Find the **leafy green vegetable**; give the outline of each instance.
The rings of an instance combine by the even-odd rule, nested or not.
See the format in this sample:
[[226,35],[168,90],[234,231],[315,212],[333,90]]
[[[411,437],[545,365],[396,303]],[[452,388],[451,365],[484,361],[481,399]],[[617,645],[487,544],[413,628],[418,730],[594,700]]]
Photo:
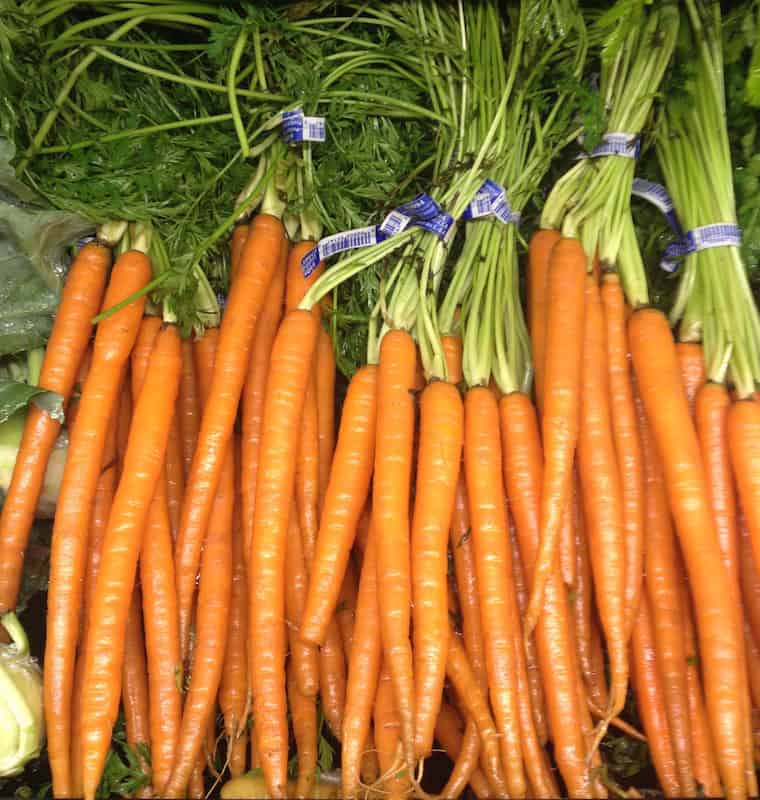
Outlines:
[[112,745],[107,756],[101,781],[95,796],[101,800],[116,796],[132,796],[141,788],[150,784],[150,774],[145,772],[143,765],[150,764],[150,751],[146,744],[138,743],[134,749],[127,743],[123,716],[121,713],[113,734]]
[[0,424],[4,423],[16,412],[27,407],[32,401],[41,407],[53,418],[63,423],[63,398],[58,394],[36,386],[6,378],[0,377]]

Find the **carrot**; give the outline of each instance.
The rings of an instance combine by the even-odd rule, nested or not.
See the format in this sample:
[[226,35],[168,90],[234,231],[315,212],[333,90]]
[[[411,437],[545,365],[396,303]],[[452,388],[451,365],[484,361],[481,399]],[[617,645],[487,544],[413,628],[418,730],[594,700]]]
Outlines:
[[618,715],[625,705],[629,670],[626,628],[626,560],[622,489],[612,430],[608,375],[604,365],[607,361],[604,322],[599,290],[592,277],[586,280],[586,302],[581,401],[581,419],[578,454],[585,522],[597,605],[610,659],[610,690],[609,713],[599,729],[599,738],[603,735],[609,720]]
[[67,427],[71,430],[75,425],[79,407],[79,398],[91,365],[92,355],[92,348],[89,343],[85,348],[70,395],[68,405],[64,406]]
[[347,663],[348,662],[353,643],[358,589],[353,564],[349,561],[345,574],[336,611],[336,617],[341,635],[341,639]]
[[375,454],[375,440],[377,409],[377,367],[369,365],[359,369],[351,379],[343,406],[337,442],[324,503],[300,636],[306,641],[318,644],[323,641],[327,626],[336,606],[350,551],[368,495]]
[[728,440],[735,481],[756,564],[760,569],[760,404],[752,400],[738,400],[732,404],[728,412]]
[[[247,736],[244,730],[246,710],[248,699],[248,654],[247,650],[248,636],[248,591],[245,565],[243,536],[240,514],[238,474],[234,478],[235,500],[233,507],[232,538],[232,577],[229,619],[227,623],[227,640],[219,692],[219,705],[224,718],[224,729],[227,739],[231,773],[233,777],[244,772],[245,756],[247,748]],[[235,454],[239,454],[239,440],[235,439]]]
[[748,662],[749,686],[753,705],[760,709],[760,650],[749,626],[745,623],[744,632]]
[[235,496],[235,458],[234,447],[228,446],[221,478],[213,504],[211,520],[206,534],[201,566],[195,626],[196,634],[190,683],[185,700],[175,760],[164,794],[168,797],[182,797],[190,779],[195,763],[202,752],[204,737],[209,726],[215,723],[215,703],[221,680],[227,640],[226,632],[230,611],[232,584],[232,531]]
[[177,413],[182,441],[183,475],[186,480],[189,475],[197,440],[200,416],[197,383],[192,341],[185,338],[182,342],[182,373]]
[[403,749],[400,738],[401,724],[395,702],[395,693],[390,672],[383,663],[380,674],[374,706],[374,735],[382,781],[380,788],[390,798],[404,797],[410,789],[410,777],[409,768],[404,764]]
[[415,749],[417,758],[425,758],[432,749],[434,729],[441,701],[445,674],[448,632],[447,575],[447,545],[454,506],[463,445],[464,413],[460,394],[455,385],[437,380],[427,385],[420,398],[419,450],[417,457],[416,489],[411,533],[414,673],[415,695]]
[[289,250],[287,242],[283,242],[282,250],[268,289],[264,306],[257,324],[241,400],[241,426],[242,432],[241,469],[241,501],[246,563],[248,561],[253,533],[253,524],[260,446],[262,432],[263,406],[272,346],[283,311],[286,272]]
[[120,471],[123,464],[124,456],[126,452],[127,443],[132,417],[133,406],[132,393],[130,388],[132,380],[131,375],[131,367],[127,367],[124,371],[118,395],[118,406],[116,424],[116,450]]
[[251,667],[255,725],[259,752],[270,795],[280,797],[285,792],[287,763],[287,726],[285,706],[284,561],[288,522],[294,490],[295,471],[301,413],[317,335],[317,322],[309,312],[292,311],[283,320],[273,345],[269,378],[267,383],[256,494],[254,529],[249,565],[249,623],[251,631]]
[[581,495],[578,476],[577,464],[573,471],[573,480],[571,490],[572,494],[570,502],[563,512],[558,544],[558,552],[561,575],[566,586],[573,587],[576,582],[577,557],[575,551],[575,529],[577,525],[577,521],[581,513]]
[[752,550],[752,546],[744,514],[740,513],[739,518],[740,542],[741,551],[740,556],[741,563],[740,570],[743,603],[747,619],[753,632],[755,639],[760,642],[760,571],[755,563]]
[[167,447],[166,465],[167,499],[172,533],[176,537],[179,525],[179,518],[184,490],[184,483],[182,445],[179,427],[179,418],[176,411],[172,418],[169,439]]
[[641,436],[645,478],[646,584],[648,595],[648,609],[653,632],[654,650],[664,696],[663,701],[668,723],[681,791],[684,796],[693,796],[696,790],[692,765],[692,753],[689,723],[688,693],[683,630],[683,615],[677,570],[676,543],[669,509],[661,463],[644,409],[637,391],[635,398]]
[[561,239],[560,233],[552,229],[538,230],[530,239],[528,255],[528,316],[534,368],[536,401],[539,408],[543,408],[543,395],[547,325],[549,310],[549,298],[548,281],[552,251]]
[[544,591],[552,566],[565,510],[569,505],[572,493],[572,467],[579,433],[581,372],[583,354],[585,253],[577,240],[561,239],[552,250],[547,280],[547,310],[543,397],[542,438],[545,456],[540,517],[541,532],[539,552],[534,568],[531,594],[524,624],[524,635],[531,634],[541,611]]
[[319,463],[319,508],[321,514],[328,486],[335,445],[335,386],[336,364],[331,337],[325,329],[320,326],[316,357],[316,394],[318,421]]
[[514,648],[514,633],[517,625],[516,612],[508,596],[512,571],[501,471],[502,467],[502,452],[500,439],[493,434],[499,429],[499,411],[495,395],[484,386],[468,390],[465,400],[465,430],[464,458],[485,650],[489,693],[500,740],[503,764],[510,796],[523,797],[526,791],[517,697],[517,666]]
[[218,349],[208,401],[203,411],[197,444],[183,500],[180,528],[177,536],[175,561],[182,650],[186,654],[189,636],[189,623],[202,544],[208,525],[223,466],[225,453],[229,444],[247,368],[255,329],[272,275],[279,258],[283,240],[283,226],[277,218],[261,213],[252,223],[240,261],[239,273],[230,290],[219,334]]
[[[380,774],[380,768],[372,730],[370,729],[367,734],[361,761],[361,781],[366,785],[373,785],[378,781]],[[344,758],[343,753],[343,744],[341,758],[341,768],[343,769]]]
[[442,797],[459,797],[468,783],[479,800],[493,796],[492,790],[484,774],[477,765],[480,738],[475,723],[468,719],[463,735],[459,714],[454,708],[444,701],[436,724],[435,737],[448,756],[454,763],[454,768],[441,794]]
[[293,501],[290,514],[285,555],[285,609],[291,660],[290,669],[298,684],[300,693],[305,696],[315,696],[319,689],[319,654],[315,645],[303,642],[299,636],[299,628],[303,611],[308,582],[303,550],[303,543],[295,503]]
[[241,223],[236,225],[232,232],[230,252],[230,283],[234,282],[238,272],[242,255],[249,232],[249,226],[245,223]]
[[401,737],[407,766],[412,770],[415,760],[414,735],[415,706],[412,647],[409,639],[411,598],[409,508],[414,427],[414,401],[412,393],[417,356],[415,343],[409,334],[401,330],[392,330],[384,336],[381,345],[377,382],[377,412],[374,479],[373,484],[373,522],[377,535],[378,591],[384,657],[393,680],[396,710],[401,722]]
[[[570,796],[589,796],[591,789],[590,778],[585,753],[586,747],[581,730],[581,716],[584,711],[576,687],[578,680],[573,654],[578,651],[571,646],[572,636],[566,591],[560,575],[558,562],[555,557],[546,587],[543,609],[536,630],[536,641],[538,661],[544,681],[547,716],[554,747],[554,755]],[[499,404],[500,427],[503,444],[503,468],[505,485],[529,586],[533,578],[533,570],[539,548],[540,532],[539,524],[542,460],[541,446],[536,411],[529,398],[520,392],[503,396]]]
[[315,697],[303,695],[300,691],[297,679],[290,668],[288,674],[287,692],[289,701],[298,761],[298,772],[295,796],[299,798],[307,798],[312,796],[317,765],[317,714]]
[[[14,610],[21,581],[24,555],[42,487],[48,460],[61,428],[61,421],[33,404],[29,407],[11,481],[0,513],[0,613]],[[64,404],[68,402],[92,332],[92,319],[98,311],[111,258],[110,251],[102,244],[92,243],[84,246],[77,255],[70,269],[47,346],[38,382],[39,387],[61,394]]]
[[340,632],[337,622],[334,617],[328,627],[325,640],[319,649],[319,675],[321,703],[324,716],[335,738],[340,740],[342,733],[346,693],[346,664]]
[[[463,705],[467,715],[477,726],[484,755],[490,783],[499,777],[501,771],[499,737],[484,694],[481,690],[469,664],[463,647],[457,635],[453,633],[448,639],[446,666],[446,673]],[[507,787],[502,783],[496,787],[498,796],[506,795]]]
[[645,594],[641,600],[631,638],[631,675],[640,717],[642,721],[649,745],[651,756],[661,788],[666,797],[694,796],[694,792],[684,795],[676,765],[677,763],[663,697],[664,691],[658,668],[648,599]]
[[652,308],[633,312],[629,322],[629,334],[634,366],[642,399],[662,463],[672,512],[685,560],[691,587],[695,594],[695,606],[709,720],[715,741],[721,777],[728,796],[739,797],[746,793],[743,756],[734,739],[744,728],[742,701],[741,631],[737,629],[727,572],[714,567],[721,562],[719,542],[709,505],[709,497],[696,434],[689,415],[685,393],[681,385],[677,358],[667,319]]
[[343,795],[348,798],[356,796],[359,790],[362,753],[370,730],[370,722],[379,676],[382,647],[380,636],[377,585],[376,552],[373,533],[371,533],[361,572],[356,605],[355,635],[349,655],[345,708],[341,740],[342,746],[341,762]]
[[610,405],[610,413],[622,493],[625,552],[625,579],[626,637],[629,637],[637,618],[643,580],[644,536],[644,485],[642,448],[634,402],[626,324],[626,304],[619,276],[608,272],[603,279],[600,293],[604,312]]
[[447,370],[447,382],[456,385],[462,384],[464,378],[462,368],[463,346],[461,337],[450,335],[443,335],[441,338],[441,344],[444,354]]
[[122,694],[127,742],[137,753],[143,772],[149,773],[149,768],[136,745],[148,746],[150,741],[149,706],[147,671],[141,607],[141,597],[139,588],[135,587],[128,615],[125,636],[125,655],[123,669]]
[[93,798],[100,779],[118,710],[119,686],[124,656],[124,634],[140,548],[151,500],[160,474],[168,439],[169,423],[178,391],[181,366],[179,336],[174,326],[163,328],[156,338],[146,377],[135,406],[121,479],[115,495],[104,540],[101,565],[90,610],[83,681],[84,693],[82,701],[83,791],[86,800]]
[[693,417],[694,414],[696,397],[698,389],[705,383],[706,370],[702,344],[690,342],[678,342],[675,346],[681,378],[686,395],[689,408]]
[[[368,499],[361,511],[356,527],[353,556],[357,559],[360,566],[363,559],[369,537],[371,513],[371,498]],[[344,403],[344,414],[345,412],[345,401]]]
[[[56,797],[65,797],[71,794],[70,738],[71,734],[71,698],[76,640],[79,628],[83,578],[92,501],[96,491],[107,427],[114,407],[123,369],[136,337],[144,306],[142,298],[103,321],[96,332],[91,369],[80,399],[80,419],[71,434],[69,449],[60,487],[51,546],[44,681],[44,699],[49,759]],[[143,287],[150,278],[150,263],[144,254],[130,250],[116,261],[103,305],[109,308]]]

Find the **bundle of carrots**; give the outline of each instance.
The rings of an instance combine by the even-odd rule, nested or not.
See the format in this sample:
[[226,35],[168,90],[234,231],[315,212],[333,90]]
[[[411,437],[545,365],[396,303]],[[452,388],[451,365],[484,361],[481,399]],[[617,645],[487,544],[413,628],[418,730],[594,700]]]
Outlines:
[[[636,5],[636,20],[604,14],[589,32],[573,2],[559,9],[525,2],[506,24],[495,0],[424,13],[416,2],[397,31],[407,46],[426,40],[421,81],[440,120],[431,195],[416,199],[435,212],[415,219],[406,205],[400,230],[326,268],[312,251],[322,234],[308,143],[289,149],[270,141],[253,184],[259,210],[235,224],[230,243],[230,286],[219,323],[183,337],[171,307],[145,301],[165,256],[140,225],[82,247],[71,267],[41,372],[40,385],[63,396],[72,435],[53,530],[44,681],[48,752],[55,796],[96,798],[120,708],[145,780],[134,796],[203,797],[212,781],[254,773],[269,797],[315,797],[320,790],[319,752],[323,736],[339,745],[341,797],[428,796],[425,761],[440,747],[454,764],[439,796],[526,797],[637,795],[615,783],[602,758],[611,726],[647,745],[665,796],[756,796],[755,764],[760,746],[760,327],[736,244],[674,247],[685,259],[672,320],[652,307],[630,208],[638,144],[682,29],[682,57],[696,64],[694,107],[662,110],[656,149],[679,217],[687,229],[736,224],[721,75],[719,7]],[[526,321],[520,297],[518,223],[556,155],[578,137],[566,84],[546,88],[546,74],[582,75],[587,40],[620,29],[616,52],[603,53],[601,83],[607,133],[555,184],[528,248]],[[32,407],[0,522],[0,613],[15,608],[35,504],[61,422]],[[388,272],[370,316],[367,362],[352,375],[336,417],[336,356],[326,325],[336,287],[359,271],[382,263]],[[632,694],[641,730],[625,714]]]

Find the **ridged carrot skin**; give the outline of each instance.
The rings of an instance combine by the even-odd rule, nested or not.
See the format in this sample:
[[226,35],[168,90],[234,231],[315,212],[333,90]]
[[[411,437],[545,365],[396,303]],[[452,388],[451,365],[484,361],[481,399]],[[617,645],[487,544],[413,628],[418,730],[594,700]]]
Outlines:
[[[23,435],[16,458],[13,475],[0,513],[0,614],[14,609],[21,581],[24,555],[42,487],[49,457],[61,428],[61,423],[33,404],[28,409]],[[111,262],[111,253],[105,246],[94,243],[85,245],[77,255],[69,271],[46,350],[38,382],[39,387],[58,393],[68,402],[93,329],[92,320],[100,306],[108,268]]]
[[[142,298],[101,322],[96,332],[91,368],[80,398],[80,418],[71,435],[68,453],[60,487],[51,546],[44,680],[44,700],[49,760],[55,797],[71,796],[70,738],[71,734],[71,698],[76,642],[79,631],[82,596],[82,585],[92,502],[96,491],[107,428],[114,407],[123,369],[136,338],[145,302]],[[130,250],[119,257],[113,269],[103,306],[110,308],[143,287],[151,277],[150,262],[144,254]]]
[[118,713],[120,680],[124,656],[124,634],[140,549],[149,509],[165,456],[171,418],[178,392],[181,367],[179,334],[174,326],[163,328],[157,337],[143,386],[135,405],[122,475],[115,495],[103,546],[102,560],[90,611],[82,709],[83,787],[85,800],[94,798],[110,743],[112,730]]
[[373,522],[376,532],[380,618],[385,662],[392,677],[396,708],[401,724],[401,738],[408,767],[412,769],[415,762],[414,731],[415,708],[414,701],[413,657],[410,636],[411,577],[410,572],[410,530],[409,513],[415,414],[413,392],[417,359],[416,346],[410,334],[400,330],[392,330],[382,338],[377,381],[377,412],[374,477],[373,482]]
[[741,670],[742,633],[734,623],[728,574],[714,566],[721,563],[720,547],[709,504],[709,497],[697,437],[689,412],[673,341],[666,317],[652,308],[634,312],[629,321],[629,335],[634,366],[642,399],[662,461],[671,508],[695,601],[695,609],[708,713],[715,743],[721,777],[728,797],[746,796],[743,748],[739,740],[744,729]]
[[341,584],[360,518],[368,496],[374,461],[377,411],[377,367],[369,365],[359,369],[351,379],[344,402],[336,446],[326,493],[301,630],[301,638],[317,645],[323,641],[327,626],[336,606]]
[[738,400],[731,405],[728,414],[728,429],[729,447],[738,494],[752,545],[756,565],[760,570],[760,403],[753,400]]
[[416,487],[411,537],[412,561],[413,639],[415,695],[415,745],[417,758],[427,757],[432,749],[435,723],[441,703],[446,666],[449,629],[447,595],[448,539],[455,502],[457,480],[460,469],[464,431],[464,410],[459,391],[453,384],[437,381],[431,383],[423,390],[420,400],[419,448],[417,458]]
[[176,548],[175,560],[182,653],[187,654],[192,604],[203,539],[208,525],[223,466],[225,454],[230,441],[249,362],[255,330],[272,276],[279,259],[283,240],[283,226],[279,219],[261,213],[253,220],[240,260],[239,272],[231,288],[220,328],[218,349],[209,399],[203,411],[196,449],[186,487]]
[[579,241],[572,239],[561,239],[552,250],[548,275],[546,336],[542,420],[542,439],[545,457],[541,498],[541,532],[539,552],[535,563],[531,595],[523,632],[528,635],[534,628],[542,606],[544,588],[550,574],[565,511],[571,500],[573,464],[580,426],[580,398],[584,319],[586,256]]
[[287,315],[280,326],[273,346],[264,407],[264,418],[256,496],[254,530],[249,565],[249,573],[252,687],[257,744],[270,796],[281,797],[286,790],[288,736],[286,715],[284,601],[284,561],[287,529],[294,489],[296,459],[303,401],[316,343],[318,323],[309,312],[295,310]]
[[527,790],[524,768],[517,698],[517,664],[514,649],[514,634],[517,629],[516,609],[507,597],[511,587],[512,567],[502,474],[502,451],[500,437],[493,435],[499,428],[499,411],[495,395],[486,386],[468,390],[465,400],[465,424],[464,461],[483,630],[490,699],[500,739],[503,766],[510,797],[524,797]]

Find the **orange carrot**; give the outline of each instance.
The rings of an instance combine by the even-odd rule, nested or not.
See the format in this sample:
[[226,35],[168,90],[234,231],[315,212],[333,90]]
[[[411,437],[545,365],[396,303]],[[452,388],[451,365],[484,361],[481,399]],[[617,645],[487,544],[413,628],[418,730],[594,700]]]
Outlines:
[[410,777],[409,768],[405,765],[400,735],[401,724],[395,702],[395,693],[390,672],[383,664],[380,674],[374,706],[374,736],[382,780],[381,789],[391,798],[402,798],[408,793],[410,786]]
[[[49,457],[61,429],[61,419],[56,419],[32,403],[28,410],[23,435],[16,458],[13,474],[0,514],[0,614],[14,609],[20,585],[24,555],[42,487]],[[64,404],[68,402],[92,332],[92,320],[99,308],[111,255],[106,247],[96,242],[84,246],[77,255],[69,271],[46,350],[38,382],[39,387],[61,394]]]
[[442,797],[459,797],[468,783],[479,800],[492,796],[492,791],[483,772],[477,766],[480,743],[479,734],[474,723],[470,719],[463,734],[461,727],[461,719],[457,711],[444,700],[436,725],[435,735],[436,739],[454,764],[454,768],[441,794]]
[[313,789],[317,766],[317,719],[316,700],[314,696],[306,696],[301,693],[295,676],[289,668],[287,688],[298,761],[298,772],[295,796],[299,798],[307,798],[313,795]]
[[148,746],[150,741],[149,704],[147,672],[140,593],[136,586],[128,614],[125,635],[125,653],[122,684],[122,693],[127,743],[137,752],[139,761],[144,772],[149,774],[149,768],[143,759],[137,745]]
[[177,412],[182,441],[183,473],[184,479],[188,477],[197,440],[200,417],[197,383],[192,341],[185,338],[182,342],[182,373],[178,407]]
[[690,342],[678,342],[675,346],[682,383],[685,391],[690,412],[694,415],[696,396],[698,390],[705,383],[706,371],[702,344]]
[[349,560],[344,578],[335,615],[340,630],[344,653],[348,663],[353,642],[358,588],[352,562]]
[[755,559],[755,563],[760,569],[760,403],[750,400],[738,400],[732,404],[728,412],[728,440],[735,481]]
[[754,560],[749,532],[744,514],[740,513],[739,518],[740,544],[741,551],[740,556],[740,572],[742,591],[742,598],[746,616],[756,640],[760,642],[760,573]]
[[230,260],[230,283],[234,282],[238,272],[241,258],[249,232],[249,227],[247,223],[236,224],[231,237]]
[[183,458],[181,436],[179,428],[179,415],[175,412],[172,417],[169,440],[167,447],[166,465],[167,499],[172,533],[176,537],[179,525],[179,518],[184,490]]
[[331,337],[324,328],[320,328],[316,356],[316,395],[318,419],[319,461],[319,508],[321,514],[328,486],[335,445],[335,386],[336,364]]
[[328,627],[324,642],[319,649],[319,665],[320,697],[324,716],[335,738],[340,740],[342,734],[344,713],[346,698],[346,674],[345,657],[340,632],[337,622],[334,617]]

